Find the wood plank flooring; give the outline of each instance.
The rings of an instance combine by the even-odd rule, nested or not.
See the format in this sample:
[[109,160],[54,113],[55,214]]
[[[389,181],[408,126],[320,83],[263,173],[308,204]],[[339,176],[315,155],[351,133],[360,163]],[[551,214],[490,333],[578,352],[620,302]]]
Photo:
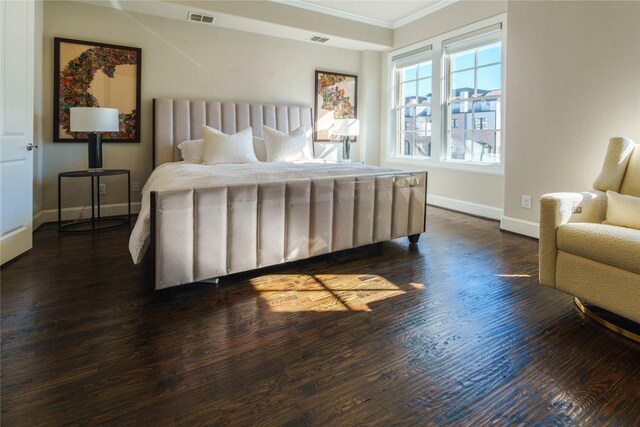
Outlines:
[[153,292],[148,262],[134,267],[127,250],[129,230],[119,229],[92,235],[59,235],[54,225],[45,225],[34,234],[34,249],[1,270],[1,421],[4,426],[89,424],[128,425],[492,425],[640,425],[640,345],[606,330],[577,311],[570,296],[537,285],[537,241],[498,230],[498,223],[429,207],[428,230],[415,247],[403,239],[226,278],[219,285],[197,284]]

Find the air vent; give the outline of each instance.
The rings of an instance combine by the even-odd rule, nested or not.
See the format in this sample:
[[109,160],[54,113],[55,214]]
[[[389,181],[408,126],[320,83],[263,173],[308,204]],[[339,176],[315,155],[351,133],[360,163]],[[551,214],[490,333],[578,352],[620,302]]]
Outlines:
[[189,12],[188,17],[187,19],[190,21],[208,24],[212,24],[215,20],[215,17],[209,15],[205,15],[200,13],[195,13]]
[[314,36],[309,39],[311,41],[322,43],[323,43],[327,42],[329,39],[324,37],[318,36]]

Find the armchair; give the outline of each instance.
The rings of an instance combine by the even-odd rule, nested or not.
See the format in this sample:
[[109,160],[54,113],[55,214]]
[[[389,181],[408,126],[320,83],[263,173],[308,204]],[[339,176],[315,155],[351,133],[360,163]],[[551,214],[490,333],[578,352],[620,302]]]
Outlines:
[[[553,193],[543,195],[541,199],[539,257],[539,280],[542,285],[558,289],[575,296],[577,305],[586,313],[583,303],[596,306],[640,324],[640,229],[614,225],[609,220],[607,211],[609,198],[614,197],[608,190],[627,196],[640,197],[640,145],[627,138],[611,138],[601,173],[593,184],[593,190],[580,193]],[[630,222],[639,221],[640,207],[634,199],[624,198],[632,203]]]

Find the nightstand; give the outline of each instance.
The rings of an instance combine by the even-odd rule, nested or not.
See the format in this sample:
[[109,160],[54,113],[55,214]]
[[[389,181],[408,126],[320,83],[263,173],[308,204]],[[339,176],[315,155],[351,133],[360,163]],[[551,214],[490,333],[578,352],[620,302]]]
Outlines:
[[[90,232],[108,229],[130,225],[131,221],[131,202],[130,171],[125,169],[106,169],[100,172],[76,171],[63,172],[58,174],[58,228],[60,232]],[[62,178],[83,178],[86,177],[91,177],[91,218],[62,222]],[[122,216],[101,218],[100,186],[100,177],[115,175],[127,175],[127,183],[128,214],[124,219]],[[96,206],[97,208],[97,217],[96,214]]]

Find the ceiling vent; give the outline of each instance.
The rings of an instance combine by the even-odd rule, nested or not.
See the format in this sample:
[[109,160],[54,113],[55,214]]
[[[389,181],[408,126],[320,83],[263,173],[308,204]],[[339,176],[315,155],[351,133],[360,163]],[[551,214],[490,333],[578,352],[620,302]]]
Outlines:
[[212,24],[215,20],[215,17],[212,16],[199,13],[195,13],[189,12],[187,20],[190,21],[208,24]]
[[309,39],[311,41],[322,43],[326,43],[329,39],[325,37],[319,36],[314,36]]

